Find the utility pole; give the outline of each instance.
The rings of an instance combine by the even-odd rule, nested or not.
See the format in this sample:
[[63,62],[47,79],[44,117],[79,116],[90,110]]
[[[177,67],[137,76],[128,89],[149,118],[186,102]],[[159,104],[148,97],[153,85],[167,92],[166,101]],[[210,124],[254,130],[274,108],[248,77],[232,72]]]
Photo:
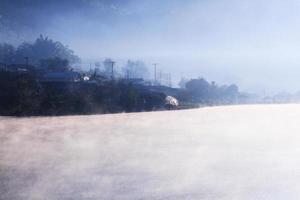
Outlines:
[[112,61],[110,62],[111,64],[111,79],[114,79],[114,66],[116,62]]
[[160,69],[159,74],[159,85],[162,85],[162,71]]
[[155,63],[153,64],[154,66],[154,85],[158,84],[157,83],[157,65],[159,64]]
[[169,75],[168,79],[169,77],[169,87],[172,87],[172,84],[171,73],[167,74]]
[[29,66],[29,57],[24,57],[26,65],[27,70]]

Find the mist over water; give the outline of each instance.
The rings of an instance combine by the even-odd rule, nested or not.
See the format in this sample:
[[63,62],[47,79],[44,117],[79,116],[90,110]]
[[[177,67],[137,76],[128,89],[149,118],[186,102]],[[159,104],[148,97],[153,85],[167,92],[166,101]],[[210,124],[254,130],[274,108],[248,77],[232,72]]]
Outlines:
[[0,199],[30,200],[37,199],[187,199],[298,199],[299,195],[299,136],[297,132],[299,125],[300,109],[299,105],[261,105],[259,106],[234,106],[209,108],[181,111],[91,116],[84,116],[32,118],[0,118]]
[[83,60],[83,66],[87,66],[91,63],[109,57],[118,61],[119,68],[128,59],[138,59],[143,60],[149,65],[158,62],[163,70],[172,72],[176,81],[183,76],[196,78],[202,76],[210,80],[214,80],[221,84],[235,82],[244,91],[261,93],[294,92],[299,90],[300,59],[298,55],[299,49],[299,39],[300,5],[298,0],[289,0],[285,1],[273,0],[255,1],[219,0],[158,1],[116,0],[112,1],[98,0],[52,1],[15,1],[1,0],[0,5],[0,41],[17,43],[34,39],[41,33],[69,45]]

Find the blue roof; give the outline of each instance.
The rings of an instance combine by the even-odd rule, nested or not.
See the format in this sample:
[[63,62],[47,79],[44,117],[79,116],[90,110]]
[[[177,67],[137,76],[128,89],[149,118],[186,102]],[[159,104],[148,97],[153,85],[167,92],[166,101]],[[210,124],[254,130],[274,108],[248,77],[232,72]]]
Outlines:
[[63,81],[61,82],[68,81],[75,81],[75,80],[80,78],[80,74],[77,72],[67,71],[69,72],[48,72],[44,74],[41,78],[42,81]]

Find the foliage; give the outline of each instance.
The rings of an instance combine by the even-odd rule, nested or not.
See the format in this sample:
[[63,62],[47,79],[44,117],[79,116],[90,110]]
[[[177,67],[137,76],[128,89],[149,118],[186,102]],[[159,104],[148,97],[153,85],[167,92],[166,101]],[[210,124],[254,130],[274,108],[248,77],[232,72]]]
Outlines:
[[149,72],[144,62],[140,61],[136,61],[128,60],[127,63],[122,69],[124,76],[124,77],[131,78],[141,78],[145,79],[149,77]]
[[186,84],[189,80],[185,78],[181,78],[181,80],[180,80],[178,85],[179,85],[180,88],[184,89],[186,86]]
[[34,65],[40,65],[42,60],[49,59],[59,58],[67,61],[71,64],[75,64],[80,62],[79,57],[75,55],[73,51],[66,46],[59,42],[40,35],[35,41],[34,43],[25,42],[21,44],[15,49],[12,45],[6,44],[0,44],[0,62],[7,64],[25,64],[25,58],[28,58],[29,64]]
[[145,88],[142,93],[133,86],[125,82],[112,80],[104,82],[100,84],[91,84],[84,82],[38,82],[36,77],[29,73],[24,73],[4,71],[0,71],[0,115],[8,115],[19,116],[30,115],[60,115],[81,114],[104,113],[130,112],[146,110],[150,111],[163,106],[165,97],[163,94],[149,91]]
[[0,111],[2,115],[31,115],[37,112],[39,108],[38,95],[39,97],[40,88],[38,83],[33,75],[26,74],[22,74],[7,72],[0,71]]
[[15,57],[15,50],[14,46],[11,45],[6,43],[2,43],[1,45],[0,43],[0,63],[10,64],[14,63]]
[[185,84],[185,90],[180,94],[179,99],[184,99],[185,101],[189,101],[201,103],[206,104],[215,104],[234,103],[239,95],[239,91],[238,87],[234,84],[227,86],[228,85],[219,86],[214,82],[210,83],[203,78],[199,78],[197,79],[193,79],[189,81]]
[[104,69],[102,71],[103,75],[107,77],[108,79],[108,77],[112,77],[112,66],[113,60],[109,58],[106,58],[103,62]]
[[66,59],[62,59],[58,57],[56,57],[54,58],[41,59],[40,62],[40,66],[42,66],[42,68],[47,70],[48,71],[69,71],[70,69],[69,65],[69,61]]

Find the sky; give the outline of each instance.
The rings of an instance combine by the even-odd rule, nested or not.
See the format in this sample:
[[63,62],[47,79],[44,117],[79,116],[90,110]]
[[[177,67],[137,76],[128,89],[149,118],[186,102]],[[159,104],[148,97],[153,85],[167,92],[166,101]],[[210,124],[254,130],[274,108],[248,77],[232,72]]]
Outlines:
[[237,83],[242,91],[271,94],[284,91],[293,92],[300,90],[300,0],[162,0],[68,0],[62,1],[54,0],[50,1],[34,0],[0,0],[0,42],[7,41],[17,44],[24,41],[33,40],[41,33],[68,45],[83,61],[83,65],[108,58],[116,60],[119,67],[128,59],[136,59],[143,60],[150,66],[154,63],[158,63],[159,68],[165,72],[171,72],[175,83],[182,77],[191,78],[203,77],[211,81],[215,81],[220,84]]

